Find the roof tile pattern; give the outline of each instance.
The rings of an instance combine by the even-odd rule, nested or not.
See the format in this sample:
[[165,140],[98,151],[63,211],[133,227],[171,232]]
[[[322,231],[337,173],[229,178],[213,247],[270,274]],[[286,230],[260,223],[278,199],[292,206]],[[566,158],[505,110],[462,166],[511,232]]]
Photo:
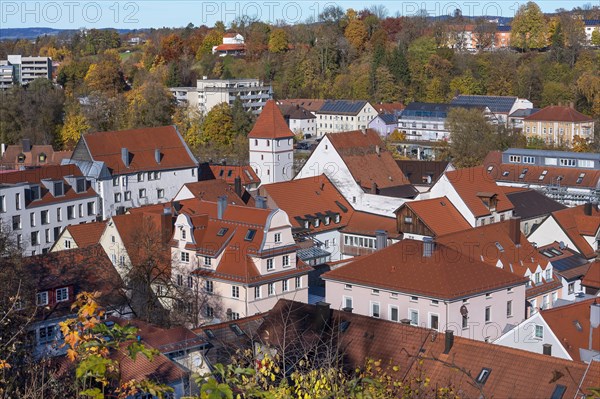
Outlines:
[[408,202],[403,205],[411,209],[428,228],[437,236],[472,228],[466,220],[446,197],[432,199]]
[[525,121],[545,121],[568,122],[589,122],[593,121],[593,118],[579,112],[572,108],[563,106],[548,106],[535,113],[532,114],[524,118]]
[[274,100],[268,100],[257,119],[254,126],[247,137],[255,139],[259,138],[268,139],[277,139],[294,138],[294,133],[289,128],[281,112],[277,106]]

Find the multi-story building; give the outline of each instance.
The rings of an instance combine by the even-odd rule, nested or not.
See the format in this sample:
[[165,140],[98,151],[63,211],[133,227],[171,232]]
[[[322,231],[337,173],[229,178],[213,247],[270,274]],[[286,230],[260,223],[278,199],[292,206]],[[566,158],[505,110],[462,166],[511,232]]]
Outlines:
[[286,105],[278,102],[278,105],[291,131],[295,134],[301,134],[307,137],[316,135],[316,115],[297,104],[295,105]]
[[98,195],[75,164],[62,166],[49,166],[19,171],[0,173],[0,217],[3,229],[9,232],[24,255],[35,255],[47,252],[66,226],[94,221],[97,217],[98,201]]
[[419,198],[424,199],[446,197],[472,227],[499,222],[508,219],[512,216],[514,207],[504,192],[486,172],[482,167],[474,167],[449,171],[442,175],[427,193],[422,193]]
[[199,105],[198,100],[199,100],[198,91],[197,87],[170,87],[169,89],[175,98],[178,106],[185,107],[189,107],[193,109],[198,109]]
[[[198,202],[194,213],[186,211],[185,204],[182,212],[177,216],[171,246],[174,270],[181,270],[180,275],[172,278],[191,283],[190,288],[200,285],[208,293],[218,298],[225,317],[231,320],[267,311],[273,307],[279,298],[294,299],[306,303],[308,299],[308,273],[311,269],[296,257],[297,247],[292,236],[291,224],[285,211],[229,205],[226,197],[220,197],[217,203],[197,200],[187,200]],[[217,310],[209,305],[200,310],[203,317],[209,320],[223,315],[217,315]]]
[[587,202],[600,202],[600,154],[511,148],[503,152],[490,152],[484,161],[484,166],[490,177],[496,181],[498,185],[534,189],[540,191],[549,197],[567,206],[581,205]]
[[8,64],[8,61],[4,60],[0,60],[0,90],[4,90],[9,88],[13,86],[14,82],[13,78],[14,74],[14,66]]
[[425,327],[441,332],[452,328],[458,335],[482,341],[496,339],[507,325],[517,323],[525,318],[525,287],[527,279],[487,264],[480,260],[455,251],[452,247],[428,241],[403,240],[394,245],[353,261],[323,275],[326,285],[326,300],[336,309],[348,308],[359,314],[398,322],[404,319],[412,325]]
[[508,117],[518,109],[528,109],[533,108],[532,102],[528,100],[510,96],[496,96],[474,95],[458,95],[451,101],[451,105],[458,106],[466,106],[485,107],[490,111],[485,113],[489,121],[493,123],[502,124],[506,125],[508,121]]
[[294,172],[293,167],[294,162],[293,143],[294,134],[289,128],[277,106],[273,100],[268,100],[263,110],[257,119],[254,126],[248,135],[249,145],[249,162],[262,184],[274,183],[291,180]]
[[600,32],[600,21],[599,19],[596,19],[592,20],[584,20],[586,39],[588,43],[591,43],[592,37],[594,31]]
[[165,202],[173,198],[185,183],[198,181],[198,163],[174,125],[112,132],[102,132],[83,135],[77,145],[70,160],[62,161],[78,165],[101,197],[99,214],[104,219],[116,214],[124,213],[129,208]]
[[209,112],[215,106],[221,103],[226,103],[233,106],[234,101],[239,97],[245,109],[255,114],[260,114],[267,101],[273,97],[273,90],[271,85],[265,84],[258,79],[228,79],[227,80],[202,78],[197,81],[198,102],[200,112],[204,114]]
[[6,60],[4,62],[1,70],[2,74],[2,85],[8,85],[8,79],[9,67],[12,67],[12,82],[22,85],[26,85],[38,78],[45,78],[51,80],[53,68],[52,65],[52,59],[49,57],[29,57],[18,55],[8,55]]
[[246,48],[244,37],[241,34],[233,32],[223,34],[222,45],[213,46],[212,51],[213,54],[218,54],[220,57],[224,57],[228,55],[233,56],[240,56],[245,54]]
[[386,138],[398,129],[398,117],[394,114],[390,114],[384,113],[378,115],[368,123],[369,128],[377,131],[382,137]]
[[326,134],[358,130],[367,128],[370,121],[378,115],[374,107],[366,101],[336,100],[327,100],[315,114],[317,118],[317,136],[322,137]]
[[594,119],[577,111],[571,107],[559,106],[550,106],[528,116],[523,119],[523,131],[528,140],[537,139],[541,139],[545,144],[552,145],[565,145],[571,147],[574,143],[576,137],[586,140],[593,140],[594,128]]

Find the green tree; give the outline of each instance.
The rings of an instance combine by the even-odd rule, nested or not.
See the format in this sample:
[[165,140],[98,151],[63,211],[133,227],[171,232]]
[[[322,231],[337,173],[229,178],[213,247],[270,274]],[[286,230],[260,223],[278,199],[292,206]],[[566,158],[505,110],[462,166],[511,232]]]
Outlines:
[[128,105],[128,124],[129,128],[144,127],[163,126],[171,123],[171,115],[174,113],[175,101],[169,90],[161,84],[153,80],[149,80],[141,85],[127,93],[126,97]]
[[395,78],[396,82],[400,82],[404,84],[404,86],[408,86],[410,82],[410,71],[408,61],[406,55],[405,50],[399,46],[396,46],[391,52],[388,58],[387,65],[389,70]]
[[496,148],[496,138],[493,127],[487,122],[482,112],[477,109],[453,108],[448,113],[446,125],[450,133],[451,142],[450,149],[455,164],[459,167],[468,167],[480,165],[483,160],[488,153]]
[[541,49],[547,46],[547,22],[545,17],[539,6],[532,1],[520,6],[512,22],[511,46],[522,49],[526,51],[533,49]]
[[599,30],[595,30],[592,32],[591,39],[591,44],[595,46],[600,46],[600,32]]
[[212,108],[205,117],[202,126],[202,142],[220,146],[229,146],[232,142],[234,135],[234,128],[232,112],[230,106],[226,103],[220,103]]
[[268,48],[271,53],[281,53],[287,51],[288,47],[288,41],[287,34],[286,30],[281,28],[277,28],[272,30],[269,38]]
[[551,105],[563,104],[567,104],[573,100],[573,91],[566,85],[562,83],[553,81],[549,81],[544,84],[542,94],[542,101],[541,106],[544,107]]
[[222,42],[224,31],[213,29],[204,37],[203,41],[196,54],[196,59],[200,60],[203,55],[207,55],[212,54],[212,47],[222,44]]
[[471,95],[475,95],[482,94],[482,89],[479,81],[475,79],[470,69],[467,69],[463,74],[454,78],[450,82],[450,96],[453,97],[459,94]]
[[375,94],[375,102],[393,102],[398,100],[398,92],[396,84],[395,84],[393,75],[390,72],[386,66],[381,66],[377,68],[375,76],[375,83],[376,87]]
[[233,104],[231,108],[231,113],[233,125],[233,132],[237,135],[241,136],[246,137],[254,125],[255,119],[254,115],[243,107],[243,104],[239,97],[236,97]]

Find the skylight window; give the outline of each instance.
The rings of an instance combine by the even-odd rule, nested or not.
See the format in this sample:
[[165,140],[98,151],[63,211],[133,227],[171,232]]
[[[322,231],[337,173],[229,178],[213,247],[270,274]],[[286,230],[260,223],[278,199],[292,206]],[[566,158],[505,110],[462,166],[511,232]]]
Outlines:
[[214,339],[215,337],[215,335],[213,331],[209,329],[207,329],[204,331],[208,338],[210,339]]
[[228,229],[229,228],[220,228],[220,229],[217,234],[217,236],[223,236],[227,233]]
[[543,170],[539,177],[539,179],[540,181],[544,179],[548,172],[547,170]]
[[232,175],[233,170],[229,170],[227,176],[229,177],[233,176]]
[[504,252],[504,249],[502,245],[498,242],[496,242],[495,245],[497,247],[500,252]]
[[519,179],[523,179],[527,173],[528,172],[528,168],[525,168],[525,170],[524,168],[519,176]]
[[488,368],[482,368],[476,379],[476,383],[481,384],[479,385],[484,385],[488,378],[491,373],[492,370]]
[[241,329],[237,324],[231,324],[230,327],[234,333],[238,336],[243,336],[244,334],[244,333]]
[[584,176],[585,178],[585,173],[581,173],[577,179],[576,182],[576,184],[581,184],[583,180]]
[[502,174],[503,177],[507,177],[510,173],[510,171],[504,171]]
[[219,175],[221,178],[223,176],[224,172],[224,170],[220,170]]
[[245,241],[252,241],[256,234],[256,230],[254,229],[248,229],[248,230],[245,236]]
[[493,170],[494,166],[492,165],[490,166],[488,166],[487,171],[489,173]]
[[551,396],[551,399],[562,399],[566,391],[566,387],[562,385],[557,384]]
[[542,250],[542,254],[547,257],[550,258],[554,257],[555,255],[549,251],[548,250],[544,250],[543,252]]
[[342,321],[340,324],[340,332],[345,332],[348,328],[350,324],[350,321]]
[[550,248],[549,251],[553,254],[557,256],[559,256],[563,254],[563,252],[555,248]]

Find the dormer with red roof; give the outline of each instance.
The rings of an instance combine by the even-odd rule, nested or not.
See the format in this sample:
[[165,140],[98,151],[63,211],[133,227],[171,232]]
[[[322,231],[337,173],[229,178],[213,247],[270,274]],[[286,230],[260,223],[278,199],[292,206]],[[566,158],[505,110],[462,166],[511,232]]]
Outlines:
[[226,197],[220,197],[217,202],[202,201],[194,198],[182,201],[182,208],[176,220],[171,246],[174,279],[219,296],[222,310],[207,305],[201,310],[201,317],[210,321],[216,318],[236,319],[271,309],[279,297],[308,302],[308,272],[312,269],[297,258],[297,248],[292,235],[292,227],[286,212],[280,209],[271,210],[230,204]]
[[249,154],[250,165],[258,176],[262,184],[274,183],[291,180],[293,176],[293,142],[294,134],[289,128],[281,112],[273,100],[268,100],[265,105],[248,137],[249,141]]

